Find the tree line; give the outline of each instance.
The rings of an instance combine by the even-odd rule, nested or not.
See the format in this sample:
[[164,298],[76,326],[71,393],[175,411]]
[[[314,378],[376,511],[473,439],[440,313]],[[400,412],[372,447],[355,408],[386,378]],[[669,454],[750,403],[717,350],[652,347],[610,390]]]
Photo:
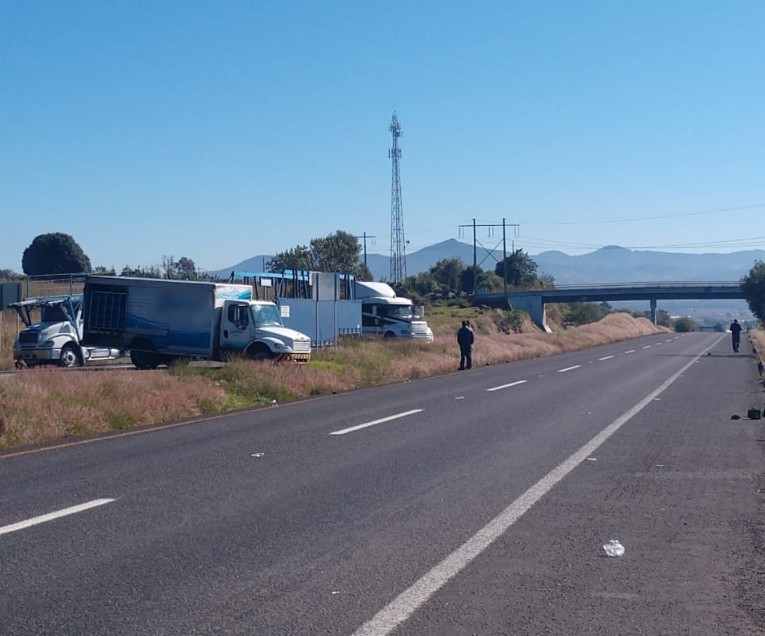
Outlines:
[[[494,291],[545,288],[554,287],[554,278],[538,273],[536,263],[524,250],[518,249],[496,264],[492,271],[465,264],[457,257],[441,259],[427,271],[406,278],[395,291],[419,302],[426,302],[443,298],[467,297],[479,290]],[[298,245],[277,254],[268,261],[267,270],[275,273],[287,270],[305,270],[351,274],[361,280],[372,280],[371,272],[361,260],[361,246],[357,238],[349,233],[339,230],[329,236],[312,239],[308,245]],[[117,275],[115,270],[100,266],[93,268],[89,258],[71,235],[60,233],[50,233],[37,236],[22,254],[22,268],[25,275],[32,276],[80,273],[96,273]],[[118,275],[186,280],[202,280],[210,277],[199,272],[193,260],[188,257],[163,256],[160,266],[140,267],[124,266]],[[765,263],[758,260],[740,282],[741,289],[751,311],[761,322],[765,322]],[[573,303],[568,306],[568,318],[575,323],[591,322],[611,311],[609,304]],[[12,271],[0,270],[0,278],[12,279],[18,276]]]

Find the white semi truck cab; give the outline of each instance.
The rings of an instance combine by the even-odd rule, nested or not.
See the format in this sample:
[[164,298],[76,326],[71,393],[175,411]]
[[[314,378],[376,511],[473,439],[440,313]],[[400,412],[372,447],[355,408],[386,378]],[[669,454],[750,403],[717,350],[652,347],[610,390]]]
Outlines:
[[417,313],[410,299],[396,296],[395,292],[388,284],[380,282],[369,282],[355,281],[355,299],[362,304],[362,333],[380,335],[386,338],[406,338],[420,340],[429,342],[433,340],[433,332],[425,320]]
[[[82,295],[59,295],[61,296],[34,297],[9,305],[16,310],[26,327],[20,331],[13,345],[13,356],[17,368],[45,364],[54,364],[64,367],[81,366],[91,361],[115,359],[123,355],[121,350],[112,348],[83,346],[81,342],[83,325],[82,318]],[[39,322],[35,317],[38,310],[40,315]]]

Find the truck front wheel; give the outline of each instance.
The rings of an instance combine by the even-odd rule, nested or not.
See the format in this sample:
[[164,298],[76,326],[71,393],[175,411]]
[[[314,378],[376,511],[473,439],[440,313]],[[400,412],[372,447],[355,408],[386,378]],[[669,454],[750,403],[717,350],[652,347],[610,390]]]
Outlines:
[[59,361],[59,365],[64,368],[70,368],[78,366],[82,366],[83,362],[77,347],[74,343],[67,343],[62,349]]
[[248,349],[247,353],[249,360],[260,361],[270,360],[274,357],[272,352],[264,345],[257,345]]

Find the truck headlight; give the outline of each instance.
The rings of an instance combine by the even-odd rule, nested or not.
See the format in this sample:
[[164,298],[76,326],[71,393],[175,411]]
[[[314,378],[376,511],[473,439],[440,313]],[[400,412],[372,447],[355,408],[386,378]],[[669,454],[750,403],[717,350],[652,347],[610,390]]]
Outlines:
[[44,348],[53,348],[55,345],[55,341],[53,340],[46,340],[41,346]]
[[288,345],[284,343],[275,343],[275,344],[274,348],[278,351],[285,352],[291,352],[292,348]]

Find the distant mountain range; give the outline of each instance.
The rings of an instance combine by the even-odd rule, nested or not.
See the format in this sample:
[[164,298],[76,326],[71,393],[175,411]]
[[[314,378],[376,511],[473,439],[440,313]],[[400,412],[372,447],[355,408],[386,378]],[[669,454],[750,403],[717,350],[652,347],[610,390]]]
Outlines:
[[[751,250],[728,253],[714,253],[696,254],[633,250],[615,246],[608,246],[586,254],[571,256],[559,251],[548,251],[532,256],[538,267],[538,273],[551,275],[557,285],[667,281],[735,281],[747,274],[756,260],[765,261],[765,250]],[[427,271],[440,259],[458,257],[467,265],[473,264],[473,245],[452,239],[406,254],[407,276]],[[207,272],[225,279],[234,271],[251,271],[262,272],[271,255],[258,255],[225,269]],[[367,263],[376,281],[389,277],[390,257],[379,254],[367,254]],[[479,267],[491,271],[502,258],[502,250],[491,253],[479,247],[476,254]]]

